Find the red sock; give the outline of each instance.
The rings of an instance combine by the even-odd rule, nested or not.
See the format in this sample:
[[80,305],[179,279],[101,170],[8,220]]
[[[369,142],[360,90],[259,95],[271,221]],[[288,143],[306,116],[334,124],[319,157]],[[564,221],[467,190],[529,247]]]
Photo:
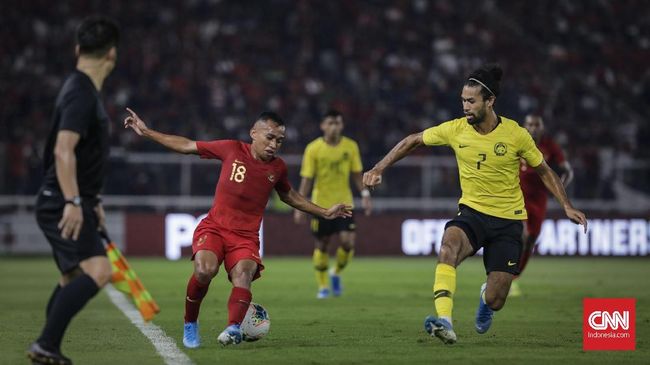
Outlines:
[[194,274],[192,274],[187,286],[186,298],[185,303],[185,323],[192,322],[196,322],[198,318],[200,306],[202,300],[205,296],[207,292],[209,287],[209,283],[205,284],[200,283],[196,278]]
[[244,288],[238,287],[233,287],[231,294],[228,301],[228,325],[236,324],[240,324],[243,320],[248,309],[250,303],[252,299],[252,293],[248,290]]

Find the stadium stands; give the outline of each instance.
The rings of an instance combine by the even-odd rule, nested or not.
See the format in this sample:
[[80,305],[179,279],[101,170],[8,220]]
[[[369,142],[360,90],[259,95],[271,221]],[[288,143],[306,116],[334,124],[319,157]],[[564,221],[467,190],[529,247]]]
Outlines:
[[[533,3],[509,0],[474,3],[434,0],[351,2],[342,0],[322,2],[283,0],[256,2],[218,1],[164,1],[151,5],[141,2],[96,2],[76,1],[53,7],[42,1],[21,1],[3,10],[0,37],[0,119],[2,126],[0,137],[0,194],[33,194],[41,179],[40,158],[57,90],[74,63],[73,26],[100,5],[121,22],[125,36],[120,46],[118,66],[105,85],[104,99],[114,123],[112,145],[130,151],[160,151],[157,146],[120,129],[124,106],[130,105],[158,129],[199,139],[222,138],[245,138],[251,120],[263,109],[277,110],[288,122],[288,139],[282,154],[298,154],[318,132],[319,115],[330,106],[343,111],[347,133],[359,141],[366,165],[373,163],[395,143],[406,134],[461,114],[458,96],[464,76],[470,69],[486,61],[498,61],[505,69],[503,92],[496,106],[500,113],[520,120],[531,111],[545,116],[548,128],[565,147],[577,173],[572,193],[577,198],[615,198],[612,175],[617,166],[645,161],[646,167],[633,178],[621,177],[633,188],[648,192],[650,151],[644,143],[650,138],[646,101],[650,98],[650,23],[637,16],[647,10],[645,1],[538,1]],[[147,183],[153,178],[143,171],[135,184],[115,177],[107,187],[109,194],[167,194],[168,185]],[[457,181],[449,179],[438,191],[454,190]],[[174,185],[175,171],[160,171]],[[444,149],[432,149],[425,153],[449,155]],[[132,168],[115,163],[112,168]]]

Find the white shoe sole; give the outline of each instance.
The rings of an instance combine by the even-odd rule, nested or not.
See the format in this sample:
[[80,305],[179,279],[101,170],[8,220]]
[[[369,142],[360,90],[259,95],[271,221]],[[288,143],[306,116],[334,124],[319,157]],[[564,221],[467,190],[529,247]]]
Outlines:
[[238,344],[238,342],[236,342],[235,337],[224,332],[220,334],[217,339],[220,344],[224,346],[226,346],[232,344]]
[[186,348],[195,349],[193,348],[198,348],[200,345],[200,343],[195,344],[191,344],[187,342],[186,343],[186,339],[183,339],[183,344]]
[[457,337],[454,331],[453,330],[449,330],[443,327],[436,327],[433,331],[433,336],[438,338],[445,344],[453,344],[457,341]]

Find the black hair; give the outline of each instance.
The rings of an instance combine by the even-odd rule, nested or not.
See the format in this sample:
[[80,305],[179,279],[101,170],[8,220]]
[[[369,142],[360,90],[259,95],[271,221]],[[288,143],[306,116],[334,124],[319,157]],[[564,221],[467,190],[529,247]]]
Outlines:
[[487,99],[492,96],[497,97],[500,93],[500,83],[503,73],[501,67],[497,64],[487,64],[473,71],[467,78],[465,85],[470,86],[481,86],[481,93],[484,99]]
[[329,109],[323,116],[323,120],[329,117],[335,118],[340,117],[342,117],[342,113],[339,111],[335,109]]
[[89,55],[95,57],[102,57],[113,47],[117,47],[120,39],[120,31],[116,22],[108,17],[102,16],[92,16],[84,19],[78,27],[76,31],[76,42],[79,47],[80,54],[85,55]]
[[284,121],[277,113],[269,111],[263,111],[263,112],[259,114],[257,120],[266,121],[270,120],[274,122],[278,125],[280,126],[284,125]]

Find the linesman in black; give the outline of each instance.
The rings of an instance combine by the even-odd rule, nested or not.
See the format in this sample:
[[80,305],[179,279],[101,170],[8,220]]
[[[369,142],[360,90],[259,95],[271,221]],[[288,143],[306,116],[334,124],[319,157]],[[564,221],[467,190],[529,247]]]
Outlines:
[[37,197],[36,210],[37,222],[52,247],[53,255],[61,276],[47,304],[45,325],[40,336],[29,348],[27,354],[34,364],[72,364],[71,360],[62,355],[60,348],[64,333],[71,320],[98,291],[111,279],[111,266],[106,256],[99,231],[104,228],[105,216],[100,197],[105,175],[105,167],[109,152],[109,119],[102,104],[99,93],[105,79],[115,67],[119,37],[119,29],[115,22],[107,18],[97,16],[84,19],[77,29],[75,51],[77,58],[76,70],[67,78],[57,97],[50,131],[44,153],[45,179]]

